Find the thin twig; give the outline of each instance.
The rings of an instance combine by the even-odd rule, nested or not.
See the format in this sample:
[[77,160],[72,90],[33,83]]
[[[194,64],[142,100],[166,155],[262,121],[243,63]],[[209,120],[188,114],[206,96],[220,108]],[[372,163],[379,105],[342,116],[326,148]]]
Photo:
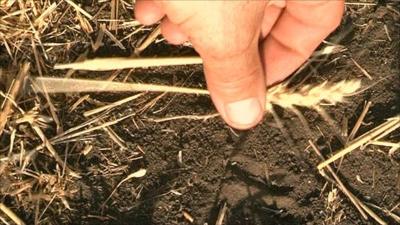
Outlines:
[[369,74],[367,70],[362,67],[359,63],[352,58],[350,58],[352,61],[356,66],[363,74],[365,76],[370,80],[373,80],[372,76]]

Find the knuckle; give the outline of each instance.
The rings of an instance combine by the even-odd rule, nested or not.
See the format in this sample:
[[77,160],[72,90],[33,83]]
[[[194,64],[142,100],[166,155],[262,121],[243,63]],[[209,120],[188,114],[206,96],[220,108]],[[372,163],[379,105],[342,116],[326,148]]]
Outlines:
[[228,75],[213,77],[208,77],[207,82],[210,91],[218,94],[227,98],[233,99],[234,98],[239,98],[245,95],[250,92],[253,92],[253,87],[257,83],[259,79],[260,73],[259,69],[256,68],[251,71],[247,73],[237,73]]
[[244,35],[240,34],[234,35],[223,35],[223,33],[215,35],[211,38],[203,38],[192,41],[195,46],[196,50],[198,50],[200,54],[206,55],[211,58],[223,60],[227,59],[240,57],[243,54],[245,54],[254,49],[251,48],[258,45],[254,43],[254,37],[250,35]]

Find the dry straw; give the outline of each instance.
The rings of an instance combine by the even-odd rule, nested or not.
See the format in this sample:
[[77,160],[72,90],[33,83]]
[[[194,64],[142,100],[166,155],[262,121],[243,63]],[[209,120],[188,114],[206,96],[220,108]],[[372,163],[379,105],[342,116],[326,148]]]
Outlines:
[[319,164],[317,168],[320,170],[326,167],[333,162],[343,157],[354,150],[372,141],[379,141],[379,140],[400,127],[400,115],[389,119],[388,120],[377,127],[367,132],[361,136],[349,143],[346,147],[335,154],[327,160]]
[[[344,101],[345,97],[355,93],[361,86],[360,80],[351,80],[335,83],[324,82],[318,85],[307,85],[299,89],[289,89],[285,83],[278,84],[268,89],[266,101],[266,110],[270,111],[273,105],[277,105],[287,109],[293,109],[297,106],[303,107],[314,108],[322,103],[335,104]],[[150,92],[162,92],[186,94],[209,95],[208,91],[203,89],[189,88],[161,85],[134,83],[126,83],[111,81],[105,81],[81,79],[71,79],[47,77],[38,77],[32,81],[38,92],[58,93],[79,92],[139,92],[143,91]]]
[[15,224],[20,225],[25,225],[25,224],[12,210],[2,203],[0,203],[0,211],[4,212]]
[[152,67],[157,66],[168,66],[187,65],[202,64],[203,62],[200,57],[181,57],[173,58],[175,57],[163,58],[128,58],[114,57],[112,58],[106,58],[88,59],[81,62],[76,62],[68,64],[61,64],[55,65],[54,69],[71,69],[78,70],[101,71],[105,71],[125,69],[138,68]]

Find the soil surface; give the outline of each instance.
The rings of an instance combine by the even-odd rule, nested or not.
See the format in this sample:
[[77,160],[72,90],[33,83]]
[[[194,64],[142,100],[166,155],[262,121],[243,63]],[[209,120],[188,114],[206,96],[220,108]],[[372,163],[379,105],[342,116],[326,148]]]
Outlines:
[[[326,157],[343,147],[336,134],[349,134],[363,110],[366,101],[373,102],[356,137],[379,125],[388,118],[400,114],[400,9],[399,5],[382,3],[375,6],[348,6],[343,25],[327,40],[345,46],[345,51],[316,59],[294,79],[294,83],[304,79],[306,83],[318,84],[324,81],[336,82],[341,80],[359,78],[367,89],[359,94],[347,98],[347,102],[334,106],[327,105],[323,107],[337,124],[331,125],[315,111],[308,109],[301,109],[311,129],[309,133],[295,114],[276,107],[277,113],[284,125],[285,136],[271,115],[267,115],[262,123],[253,129],[246,131],[237,131],[230,128],[219,118],[211,118],[205,121],[184,119],[157,122],[153,119],[185,115],[211,115],[215,110],[209,98],[202,96],[148,94],[144,97],[109,112],[114,119],[137,111],[136,115],[111,126],[112,131],[100,131],[79,136],[80,141],[56,145],[57,150],[73,169],[81,174],[82,178],[66,182],[65,193],[70,209],[59,199],[55,199],[44,214],[42,224],[133,224],[138,225],[163,224],[216,224],[220,213],[225,212],[222,223],[231,225],[314,224],[378,224],[372,219],[365,220],[345,195],[340,192],[335,185],[326,181],[317,170],[316,165],[321,161],[309,146],[308,139],[312,139]],[[381,208],[370,207],[389,224],[399,224],[382,209],[393,209],[393,213],[400,215],[400,150],[390,158],[387,147],[371,145],[362,150],[357,149],[335,164],[339,177],[353,194],[365,202]],[[135,81],[205,88],[201,65],[163,68],[137,69],[130,73],[122,70],[116,80],[128,77],[127,81]],[[88,120],[82,114],[107,102],[113,102],[129,96],[133,93],[91,93],[89,99],[71,112],[70,107],[85,94],[51,95],[64,129],[74,127]],[[147,56],[176,55],[189,55],[195,53],[189,47],[170,47],[163,43],[157,43],[148,48],[142,55]],[[28,207],[20,207],[17,199],[1,195],[2,201],[11,206],[24,221],[35,221],[35,201]],[[99,73],[77,72],[74,77],[85,77],[108,78],[111,73]],[[140,168],[148,170],[144,177],[129,179],[119,184],[123,179]],[[54,163],[48,155],[42,154],[37,166]],[[400,134],[397,130],[385,139],[395,143],[400,142]],[[114,137],[122,139],[124,148],[111,138],[110,132],[115,132]],[[109,50],[102,50],[93,56],[110,56]],[[373,78],[368,79],[362,70],[355,65],[352,58]],[[55,132],[53,128],[45,132],[50,136]],[[81,154],[89,146],[92,150],[87,154]]]

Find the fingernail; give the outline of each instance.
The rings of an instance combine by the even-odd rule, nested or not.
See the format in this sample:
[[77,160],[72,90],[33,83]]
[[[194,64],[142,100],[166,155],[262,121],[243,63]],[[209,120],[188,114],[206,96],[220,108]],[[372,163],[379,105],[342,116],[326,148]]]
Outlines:
[[230,103],[227,104],[225,108],[227,116],[231,122],[232,122],[240,126],[252,125],[253,124],[259,119],[261,113],[261,107],[259,102],[257,98],[251,98],[243,100],[242,100]]

